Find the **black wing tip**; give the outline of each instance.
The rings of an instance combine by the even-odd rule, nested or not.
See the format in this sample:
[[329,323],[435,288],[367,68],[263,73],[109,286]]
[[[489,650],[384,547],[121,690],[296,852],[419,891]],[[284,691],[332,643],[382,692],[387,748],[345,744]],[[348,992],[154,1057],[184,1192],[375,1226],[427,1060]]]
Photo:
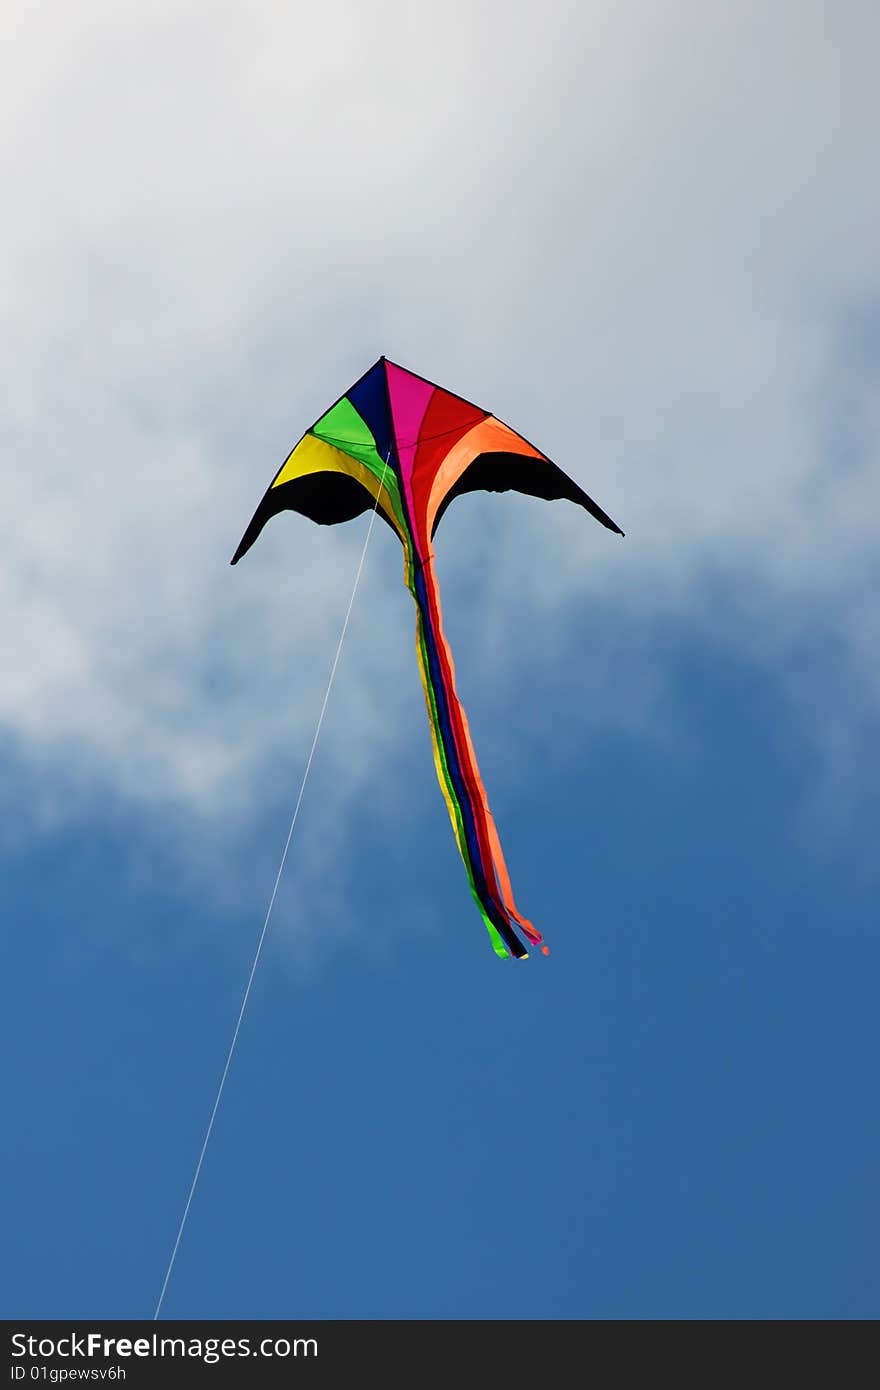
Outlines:
[[262,527],[256,529],[256,534],[251,534],[255,529],[254,522],[256,518],[251,523],[238,545],[232,557],[229,562],[231,566],[235,566],[251,548],[259,533]]
[[580,500],[583,507],[608,530],[621,537],[625,537],[625,533],[610,516],[591,499],[582,494]]

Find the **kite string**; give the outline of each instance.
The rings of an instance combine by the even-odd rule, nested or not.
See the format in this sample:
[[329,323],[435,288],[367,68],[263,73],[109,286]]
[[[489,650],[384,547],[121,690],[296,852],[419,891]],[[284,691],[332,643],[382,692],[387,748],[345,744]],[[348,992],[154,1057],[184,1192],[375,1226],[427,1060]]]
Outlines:
[[358,589],[379,504],[379,498],[390,458],[389,448],[377,492],[342,628],[286,840],[270,898],[218,1088],[193,1177],[153,1317],[154,1321],[158,1320],[211,1136],[262,950],[310,772]]

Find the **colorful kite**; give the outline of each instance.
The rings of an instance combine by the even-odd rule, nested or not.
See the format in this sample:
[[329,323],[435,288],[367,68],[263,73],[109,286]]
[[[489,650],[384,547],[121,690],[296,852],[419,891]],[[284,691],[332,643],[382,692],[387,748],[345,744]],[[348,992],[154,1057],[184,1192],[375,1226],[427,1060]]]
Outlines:
[[498,956],[524,958],[528,953],[518,933],[537,946],[544,938],[516,907],[498,835],[478,769],[466,716],[455,692],[453,660],[443,632],[432,541],[441,516],[455,497],[474,490],[515,490],[544,499],[566,499],[578,504],[609,529],[622,536],[620,528],[565,474],[541,452],[485,410],[382,357],[303,436],[281,466],[252,519],[231,561],[234,566],[253,544],[268,520],[282,510],[294,510],[321,524],[341,523],[374,508],[398,535],[404,547],[406,582],[416,604],[417,648],[431,728],[436,769],[473,894]]

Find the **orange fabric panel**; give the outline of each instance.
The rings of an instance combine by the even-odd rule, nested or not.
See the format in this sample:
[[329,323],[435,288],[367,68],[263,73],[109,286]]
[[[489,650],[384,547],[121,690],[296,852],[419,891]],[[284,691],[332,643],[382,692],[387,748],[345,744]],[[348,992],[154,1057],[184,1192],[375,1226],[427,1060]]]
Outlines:
[[471,462],[482,453],[491,452],[515,453],[541,460],[545,457],[507,426],[490,415],[469,430],[449,451],[437,471],[430,489],[426,511],[427,536],[430,536],[436,514],[444,497],[459,479]]

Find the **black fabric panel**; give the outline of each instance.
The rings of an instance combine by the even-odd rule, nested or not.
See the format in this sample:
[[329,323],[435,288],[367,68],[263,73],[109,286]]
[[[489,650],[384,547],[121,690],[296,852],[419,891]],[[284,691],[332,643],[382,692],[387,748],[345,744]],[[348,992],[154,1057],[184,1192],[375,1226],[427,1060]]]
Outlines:
[[[317,524],[332,525],[348,521],[375,507],[375,499],[361,483],[349,475],[330,471],[322,471],[294,479],[268,490],[248,526],[230,563],[235,565],[251,547],[270,518],[282,511],[289,510],[302,514]],[[380,507],[377,513],[397,535],[396,530]]]
[[624,534],[612,519],[560,469],[551,462],[515,453],[493,452],[480,454],[468,467],[443,499],[434,522],[433,535],[446,509],[455,498],[465,493],[478,490],[501,491],[514,490],[546,500],[569,500],[582,507],[606,527],[620,535]]

